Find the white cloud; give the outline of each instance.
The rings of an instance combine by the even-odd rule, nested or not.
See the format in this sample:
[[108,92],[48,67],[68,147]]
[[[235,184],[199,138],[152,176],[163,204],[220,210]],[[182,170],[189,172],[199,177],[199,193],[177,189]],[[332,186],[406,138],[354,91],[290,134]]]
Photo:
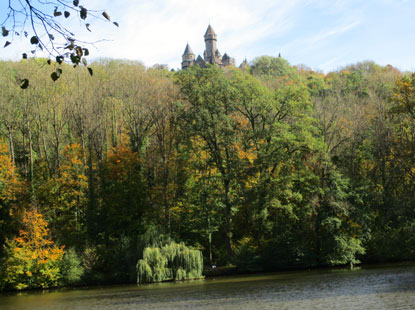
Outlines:
[[342,35],[343,34],[354,28],[360,24],[360,22],[356,21],[345,25],[341,25],[337,27],[330,29],[326,30],[315,35],[307,38],[303,40],[304,44],[304,47],[305,45],[307,49],[313,49],[318,48],[321,43],[330,39],[333,37]]
[[238,59],[247,56],[239,53],[243,50],[270,35],[281,35],[287,32],[295,21],[293,17],[300,1],[296,0],[288,1],[281,0],[277,1],[268,0],[255,2],[234,0],[211,0],[206,5],[198,1],[183,0],[153,1],[123,1],[123,7],[114,12],[123,17],[119,21],[121,27],[114,38],[113,42],[100,44],[100,54],[118,58],[122,58],[142,60],[145,64],[150,66],[155,63],[166,63],[173,67],[180,67],[181,55],[188,41],[196,54],[202,54],[204,50],[203,35],[210,21],[218,36],[218,47],[222,53],[226,52]]

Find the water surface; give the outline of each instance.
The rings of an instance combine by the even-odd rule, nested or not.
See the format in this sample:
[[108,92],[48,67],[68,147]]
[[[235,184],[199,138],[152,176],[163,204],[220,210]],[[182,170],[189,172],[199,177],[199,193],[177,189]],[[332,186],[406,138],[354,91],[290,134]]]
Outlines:
[[138,286],[134,285],[70,290],[59,290],[43,292],[29,292],[7,295],[0,295],[0,309],[38,310],[59,310],[98,309],[102,310],[133,309],[284,309],[415,309],[415,265],[396,265],[394,266],[363,268],[356,270],[322,270],[287,272],[259,275],[210,278],[203,280],[173,283],[164,283]]

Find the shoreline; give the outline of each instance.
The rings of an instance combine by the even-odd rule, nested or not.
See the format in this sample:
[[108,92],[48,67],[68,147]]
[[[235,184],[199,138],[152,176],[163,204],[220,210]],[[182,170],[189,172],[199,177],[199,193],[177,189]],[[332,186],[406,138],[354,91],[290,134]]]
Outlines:
[[231,267],[223,266],[217,267],[214,272],[204,273],[204,278],[200,279],[196,279],[179,281],[167,281],[141,284],[139,285],[133,282],[119,283],[107,283],[89,284],[57,287],[41,289],[43,288],[40,288],[20,290],[8,290],[0,291],[0,296],[13,296],[28,293],[49,293],[61,291],[84,290],[105,288],[130,286],[134,285],[138,287],[145,287],[151,285],[166,283],[182,283],[202,280],[206,280],[225,277],[242,276],[268,275],[283,274],[293,272],[303,272],[308,271],[313,272],[342,271],[349,271],[365,269],[372,269],[394,267],[406,267],[415,266],[415,261],[404,261],[400,262],[370,263],[355,265],[352,269],[348,266],[339,266],[292,268],[288,268],[270,271],[258,271],[254,272],[238,271],[236,266],[229,266]]

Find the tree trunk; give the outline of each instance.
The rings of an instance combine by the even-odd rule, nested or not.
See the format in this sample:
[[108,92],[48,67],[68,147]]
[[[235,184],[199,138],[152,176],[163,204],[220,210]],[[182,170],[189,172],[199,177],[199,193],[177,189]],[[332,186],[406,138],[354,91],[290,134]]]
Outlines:
[[210,265],[214,264],[213,263],[212,247],[212,234],[210,231],[208,234],[209,251],[209,257]]
[[13,137],[12,134],[11,129],[12,128],[8,127],[9,138],[10,150],[11,155],[12,163],[15,164],[15,160],[14,147]]
[[[88,147],[88,202],[88,206],[86,214],[87,225],[88,239],[92,241],[95,240],[97,233],[97,215],[96,217],[97,211],[97,203],[95,195],[95,184],[93,168],[92,151],[91,138],[89,138]],[[86,153],[85,155],[84,157],[86,157]]]
[[[169,171],[168,167],[164,167],[163,178],[163,200],[165,216],[165,221],[166,231],[170,233],[171,228],[170,225],[170,213],[168,199],[168,192],[167,194],[168,188],[168,179]],[[166,165],[165,161],[163,164]]]
[[31,131],[30,126],[31,125],[27,124],[28,135],[29,149],[29,154],[30,172],[30,177],[32,181],[33,179],[34,168],[33,161],[33,145]]
[[43,151],[45,155],[45,158],[47,165],[49,173],[49,176],[52,176],[52,169],[50,163],[49,157],[47,149],[45,136],[43,131],[41,128],[41,135],[42,141]]
[[228,263],[232,263],[233,259],[232,247],[231,242],[232,238],[231,219],[231,205],[229,195],[229,190],[230,184],[229,180],[225,180],[224,182],[225,188],[225,221],[226,225],[225,230],[226,228],[226,237],[227,255]]
[[27,162],[26,145],[26,138],[25,131],[23,128],[22,133],[22,139],[23,155],[24,171],[24,175],[26,179],[27,177],[28,172],[27,169]]

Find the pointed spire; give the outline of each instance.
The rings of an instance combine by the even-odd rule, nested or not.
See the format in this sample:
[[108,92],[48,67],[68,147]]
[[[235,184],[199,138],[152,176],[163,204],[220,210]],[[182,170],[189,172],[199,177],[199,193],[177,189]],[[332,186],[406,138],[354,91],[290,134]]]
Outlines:
[[204,60],[203,59],[199,54],[196,60],[196,62],[203,62],[204,64]]
[[191,48],[190,49],[190,45],[187,43],[185,50],[183,54],[184,55],[194,55],[194,54]]
[[197,64],[202,68],[205,67],[206,63],[200,55],[199,54],[195,62]]
[[216,34],[214,30],[213,29],[210,24],[209,25],[206,31],[204,36],[206,37],[207,35],[212,34],[210,35],[215,35],[216,37]]

